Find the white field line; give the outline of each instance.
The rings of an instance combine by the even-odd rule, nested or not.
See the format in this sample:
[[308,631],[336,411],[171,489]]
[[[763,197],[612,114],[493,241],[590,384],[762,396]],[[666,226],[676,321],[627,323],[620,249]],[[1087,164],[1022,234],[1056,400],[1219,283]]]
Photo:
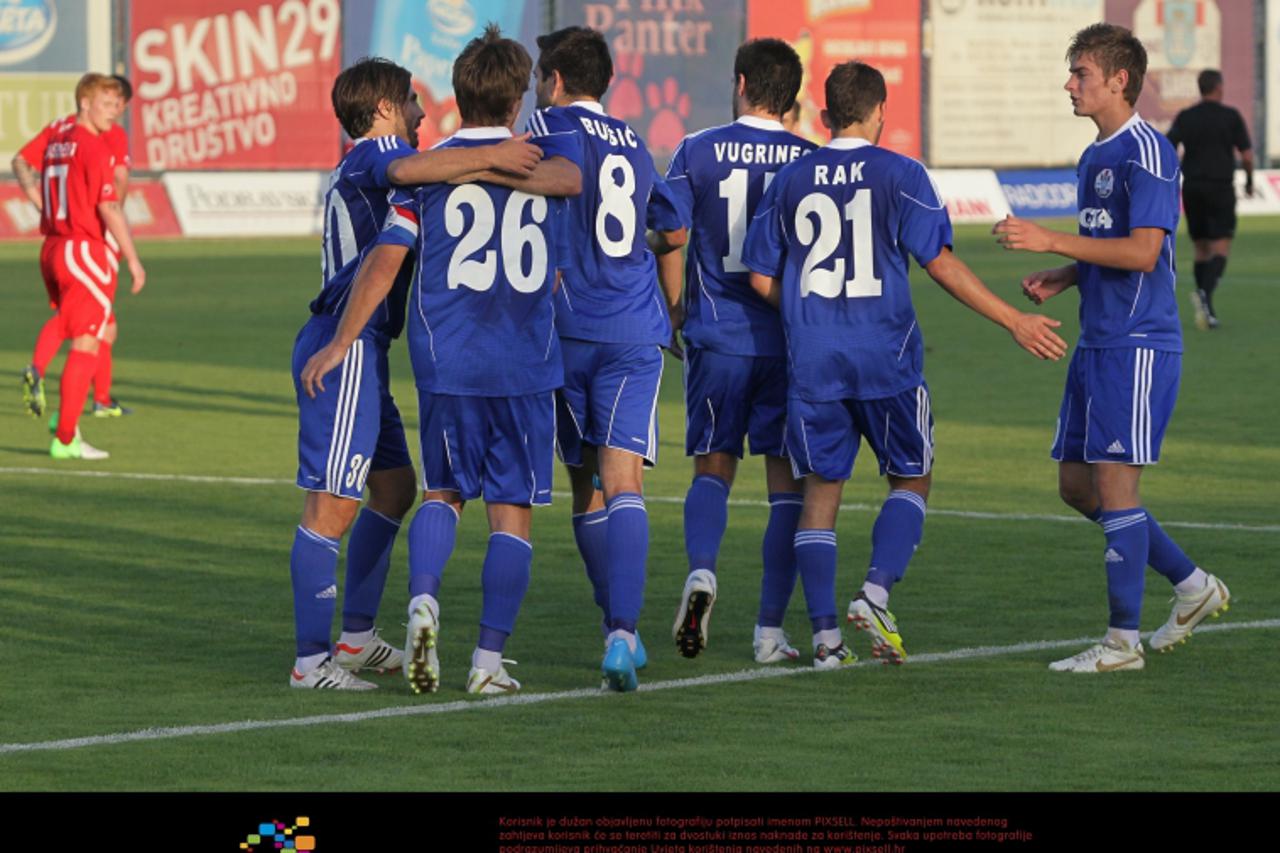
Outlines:
[[[486,711],[569,700],[605,699],[622,701],[617,694],[596,689],[583,688],[561,692],[521,694],[482,700],[461,700],[438,704],[400,706],[369,711],[268,720],[249,720],[216,724],[144,729],[138,731],[38,742],[0,744],[0,755],[26,752],[71,750],[80,748],[284,728],[305,727],[403,717],[434,715],[473,711]],[[1011,645],[965,648],[946,652],[911,655],[907,665],[944,663],[1084,646],[1096,642],[1096,636],[1064,640],[1025,642]],[[638,692],[651,692],[744,682],[773,678],[811,676],[821,671],[806,666],[762,667],[727,673],[639,684]],[[1236,623],[1226,623],[1198,627],[1199,633],[1280,628],[1280,618]],[[848,669],[877,665],[872,661],[861,661]],[[1053,675],[1049,678],[1069,678],[1074,676]]]
[[[2,467],[0,475],[43,475],[149,481],[260,486],[294,486],[296,481],[289,479],[100,471],[27,467]],[[1081,516],[1071,515],[986,512],[942,509],[930,507],[928,513],[937,516],[1005,521],[1035,521],[1061,523],[1087,523]],[[1230,523],[1171,521],[1160,519],[1161,527],[1171,528],[1273,533],[1280,533],[1280,525],[1257,525]],[[841,503],[841,510],[859,512],[879,512],[879,504]],[[681,505],[685,502],[683,496],[667,496],[649,494],[644,497],[649,502]],[[768,508],[769,504],[761,500],[731,499],[727,502],[731,506]],[[570,498],[570,493],[555,491],[553,497],[563,499]]]

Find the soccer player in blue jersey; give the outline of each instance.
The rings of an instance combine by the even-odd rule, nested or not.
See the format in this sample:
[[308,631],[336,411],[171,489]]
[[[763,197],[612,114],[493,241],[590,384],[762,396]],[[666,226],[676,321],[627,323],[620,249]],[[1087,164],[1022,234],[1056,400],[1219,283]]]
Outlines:
[[1050,664],[1051,670],[1089,673],[1141,669],[1146,665],[1139,630],[1145,568],[1148,563],[1174,585],[1175,601],[1169,620],[1150,638],[1151,647],[1163,652],[1186,640],[1200,622],[1227,609],[1231,594],[1221,580],[1199,568],[1169,537],[1142,505],[1138,484],[1144,466],[1156,463],[1178,390],[1182,344],[1175,294],[1174,240],[1179,216],[1179,165],[1173,145],[1135,113],[1148,59],[1142,43],[1125,28],[1099,23],[1077,32],[1068,51],[1070,75],[1066,86],[1076,115],[1091,118],[1098,129],[1098,139],[1083,153],[1078,166],[1079,234],[1058,233],[1010,216],[993,229],[1005,248],[1059,254],[1073,263],[1034,273],[1023,280],[1023,291],[1037,305],[1073,286],[1079,287],[1081,336],[1070,366],[1051,453],[1059,463],[1059,490],[1063,501],[1103,528],[1110,617],[1104,640],[1077,655]]
[[[416,256],[409,314],[409,345],[419,397],[423,470],[423,503],[409,528],[410,597],[404,673],[415,693],[436,691],[440,677],[437,651],[440,581],[454,545],[456,526],[466,501],[484,496],[491,530],[482,576],[484,601],[479,636],[466,686],[468,693],[513,693],[521,686],[506,670],[502,655],[529,581],[531,506],[550,503],[554,440],[554,391],[562,382],[562,368],[551,300],[556,250],[548,199],[488,182],[461,185],[436,184],[396,190],[379,244],[369,255],[333,341],[304,367],[302,381],[308,390],[358,343],[359,330],[380,300],[393,290],[399,269]],[[524,48],[491,26],[465,48],[454,65],[453,82],[463,127],[435,151],[491,149],[509,138],[533,64]]]
[[[514,181],[545,181],[548,176],[532,170],[542,152],[524,141],[480,151],[441,151],[416,154],[417,127],[423,117],[406,70],[383,59],[368,59],[351,66],[336,78],[331,97],[341,125],[356,142],[330,177],[325,206],[321,292],[310,305],[313,314],[296,339],[293,361],[300,416],[298,485],[307,491],[302,520],[296,531],[291,560],[296,622],[297,657],[289,684],[304,688],[369,689],[375,685],[348,674],[361,669],[394,670],[401,666],[401,653],[378,637],[373,625],[385,583],[390,552],[402,518],[414,501],[414,476],[399,414],[388,388],[387,349],[403,328],[409,266],[397,272],[394,286],[371,310],[340,358],[341,372],[329,377],[329,389],[313,398],[304,392],[298,375],[308,359],[333,339],[358,270],[373,247],[388,212],[387,191],[394,182],[463,179],[487,169],[503,170]],[[355,522],[348,548],[342,630],[334,657],[330,659],[330,630],[337,597],[336,576],[339,540]],[[370,498],[362,511],[359,503],[367,482]]]
[[796,477],[805,477],[804,503],[793,544],[813,631],[814,667],[832,669],[857,660],[837,628],[835,585],[837,554],[834,528],[843,485],[851,473],[861,437],[867,440],[891,489],[873,528],[870,567],[861,590],[848,608],[848,620],[869,633],[875,657],[900,664],[907,653],[888,606],[889,590],[903,575],[922,534],[933,459],[933,428],[929,392],[922,375],[923,344],[909,292],[908,263],[911,256],[954,298],[1009,331],[1016,343],[1039,358],[1058,359],[1066,345],[1052,330],[1058,321],[1018,311],[994,295],[951,251],[952,233],[947,211],[923,165],[876,145],[884,124],[886,86],[880,71],[857,61],[834,67],[826,82],[826,106],[821,119],[834,135],[829,144],[783,168],[767,190],[748,231],[743,258],[755,289],[781,308],[789,362],[786,444]]
[[561,138],[578,146],[583,179],[583,194],[568,201],[563,232],[567,252],[560,260],[561,277],[556,299],[556,325],[564,351],[565,383],[557,398],[557,448],[569,470],[573,493],[573,530],[603,616],[607,650],[601,668],[609,688],[633,690],[646,657],[635,632],[643,600],[648,544],[648,522],[642,490],[642,470],[657,460],[657,397],[663,369],[662,347],[671,341],[670,318],[658,286],[654,257],[646,245],[646,226],[668,235],[663,248],[683,244],[684,226],[640,136],[625,123],[606,114],[600,102],[614,71],[608,48],[601,33],[581,27],[568,27],[538,38],[537,87],[539,110],[529,120],[536,144],[546,146]]
[[[754,644],[755,659],[762,664],[799,658],[780,627],[796,580],[793,540],[803,501],[803,482],[794,478],[785,456],[786,386],[785,342],[780,314],[752,289],[741,255],[749,221],[766,188],[780,168],[816,147],[813,143],[784,130],[781,120],[794,104],[803,74],[800,58],[788,44],[777,39],[755,39],[740,46],[734,62],[733,123],[691,134],[677,148],[665,177],[687,220],[693,223],[683,278],[682,329],[685,345],[686,454],[694,458],[694,476],[684,502],[684,531],[689,570],[672,633],[682,655],[693,658],[706,646],[709,620],[717,593],[716,564],[727,521],[727,501],[748,438],[752,455],[764,456],[770,513],[762,548],[763,574]],[[682,270],[678,251],[658,256],[659,274],[668,297],[681,294]]]

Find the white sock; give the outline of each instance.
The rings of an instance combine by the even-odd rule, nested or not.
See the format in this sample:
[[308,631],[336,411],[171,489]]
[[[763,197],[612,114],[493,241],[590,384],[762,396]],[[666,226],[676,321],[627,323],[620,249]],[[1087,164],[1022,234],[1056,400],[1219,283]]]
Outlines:
[[606,639],[606,646],[611,645],[615,639],[621,638],[625,639],[631,652],[634,654],[636,649],[636,639],[634,633],[619,629],[611,632]]
[[836,649],[842,642],[842,636],[839,628],[833,628],[819,631],[813,634],[812,642],[815,652],[819,645],[826,645],[828,649]]
[[429,594],[423,594],[412,597],[409,603],[408,610],[410,618],[421,603],[426,602],[431,612],[438,617],[439,611],[439,604],[435,597]]
[[339,643],[355,648],[362,647],[373,639],[374,633],[373,629],[357,632],[349,632],[343,631],[339,638]]
[[889,591],[883,587],[869,582],[865,582],[861,589],[866,598],[878,607],[886,610],[889,598]]
[[769,639],[773,639],[780,642],[785,640],[785,635],[781,627],[767,627],[756,625],[754,632],[754,640]]
[[1192,574],[1182,581],[1175,585],[1175,591],[1180,594],[1185,595],[1198,592],[1204,589],[1208,581],[1208,575],[1198,565],[1194,570]]
[[296,658],[295,665],[295,670],[302,675],[306,675],[320,665],[330,655],[326,652],[324,652],[302,657]]
[[1106,639],[1110,640],[1115,643],[1118,643],[1127,649],[1136,649],[1140,640],[1139,631],[1135,629],[1121,629],[1110,627],[1107,632]]
[[502,656],[501,652],[485,650],[478,647],[473,651],[472,660],[472,667],[483,669],[491,673],[497,673],[502,666]]

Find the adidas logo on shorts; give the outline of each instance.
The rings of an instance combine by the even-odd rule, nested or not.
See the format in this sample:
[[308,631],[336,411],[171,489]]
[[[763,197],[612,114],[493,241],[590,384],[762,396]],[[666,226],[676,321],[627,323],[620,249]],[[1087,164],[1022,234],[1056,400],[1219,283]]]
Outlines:
[[1113,442],[1107,449],[1107,453],[1112,454],[1123,454],[1127,452],[1125,448],[1118,440]]
[[1113,548],[1108,548],[1104,557],[1106,563],[1111,563],[1124,562],[1124,558]]

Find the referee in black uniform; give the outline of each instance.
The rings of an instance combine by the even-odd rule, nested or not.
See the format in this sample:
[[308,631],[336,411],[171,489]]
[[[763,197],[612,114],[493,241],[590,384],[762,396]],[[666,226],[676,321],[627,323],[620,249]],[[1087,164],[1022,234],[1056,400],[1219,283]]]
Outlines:
[[1218,328],[1218,320],[1213,308],[1213,294],[1225,269],[1236,224],[1234,177],[1236,150],[1246,173],[1245,195],[1252,196],[1254,165],[1250,137],[1240,112],[1223,104],[1223,76],[1218,70],[1203,70],[1197,78],[1202,101],[1177,115],[1167,135],[1171,143],[1182,146],[1183,200],[1189,232],[1194,244],[1196,290],[1191,295],[1197,326],[1202,329]]

